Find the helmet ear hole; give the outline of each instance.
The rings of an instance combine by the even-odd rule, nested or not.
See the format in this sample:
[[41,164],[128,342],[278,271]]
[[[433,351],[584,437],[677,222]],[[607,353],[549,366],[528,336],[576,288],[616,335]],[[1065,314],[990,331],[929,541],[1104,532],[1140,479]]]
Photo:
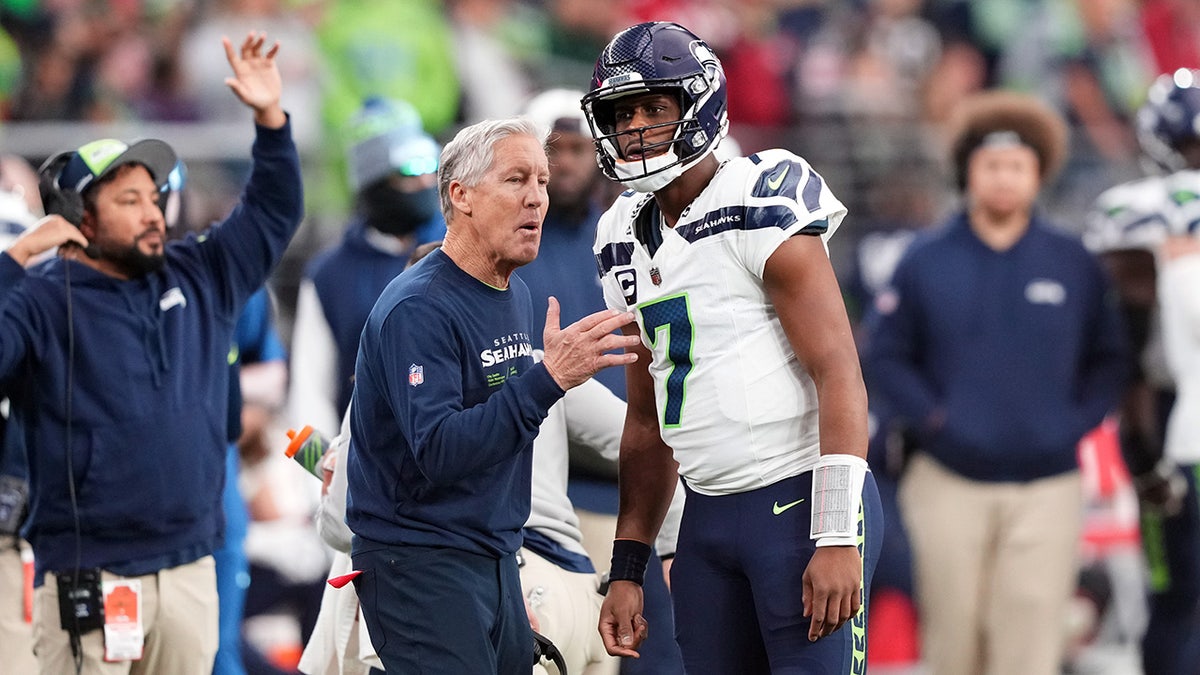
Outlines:
[[57,214],[77,227],[82,223],[85,208],[81,195],[73,189],[62,187],[59,182],[62,170],[74,155],[74,151],[61,153],[48,159],[39,170],[39,192],[45,213],[49,215]]

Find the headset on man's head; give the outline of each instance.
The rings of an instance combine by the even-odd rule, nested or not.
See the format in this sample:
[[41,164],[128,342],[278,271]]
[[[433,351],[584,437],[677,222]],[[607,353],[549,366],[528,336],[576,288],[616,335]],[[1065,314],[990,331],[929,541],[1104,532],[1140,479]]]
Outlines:
[[76,155],[75,151],[66,151],[51,157],[44,162],[38,172],[39,178],[39,191],[46,215],[56,214],[77,226],[81,225],[84,213],[84,203],[81,195],[72,188],[65,188],[59,184],[63,168]]

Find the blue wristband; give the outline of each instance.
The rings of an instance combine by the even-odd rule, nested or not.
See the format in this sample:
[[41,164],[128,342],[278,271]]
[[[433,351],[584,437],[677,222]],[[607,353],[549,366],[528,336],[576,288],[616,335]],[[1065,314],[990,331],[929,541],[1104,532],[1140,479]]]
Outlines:
[[646,568],[652,551],[650,546],[640,541],[629,539],[616,539],[613,543],[613,549],[609,577],[609,581],[631,581],[639,585],[643,585]]

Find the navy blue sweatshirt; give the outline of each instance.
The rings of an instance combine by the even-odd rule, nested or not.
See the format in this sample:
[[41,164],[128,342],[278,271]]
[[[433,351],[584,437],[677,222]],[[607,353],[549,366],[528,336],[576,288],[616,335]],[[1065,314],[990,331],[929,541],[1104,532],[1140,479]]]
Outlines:
[[891,287],[879,295],[870,324],[866,363],[871,396],[878,396],[918,431],[923,450],[952,470],[971,479],[989,481],[1023,481],[1061,474],[1076,468],[1076,443],[1116,405],[1127,377],[1125,333],[1102,269],[1080,243],[1034,217],[1027,233],[1011,248],[1000,253],[986,246],[970,229],[964,213],[942,229],[915,241],[896,268]]
[[[70,451],[82,539],[78,545],[82,567],[101,567],[123,575],[146,574],[204,557],[220,544],[222,534],[221,497],[225,474],[225,430],[228,396],[228,354],[238,313],[246,299],[263,284],[301,221],[303,201],[299,163],[289,124],[276,131],[259,126],[253,148],[253,171],[238,206],[206,235],[167,244],[164,270],[126,281],[110,277],[77,262],[55,259],[27,272],[7,254],[0,257],[0,378],[12,378],[13,411],[21,420],[29,456],[31,510],[24,534],[33,545],[39,584],[44,572],[73,569],[77,555],[67,470]],[[68,368],[68,349],[73,338],[74,370]],[[73,316],[73,333],[68,328],[68,306]]]
[[487,286],[460,269],[439,249],[399,276],[383,292],[363,330],[358,357],[351,416],[351,443],[346,462],[348,483],[347,522],[354,534],[353,553],[364,552],[379,544],[448,547],[500,558],[516,551],[522,544],[521,528],[530,514],[532,443],[550,408],[564,393],[541,363],[534,364],[530,339],[531,306],[527,287],[514,274],[506,291]]

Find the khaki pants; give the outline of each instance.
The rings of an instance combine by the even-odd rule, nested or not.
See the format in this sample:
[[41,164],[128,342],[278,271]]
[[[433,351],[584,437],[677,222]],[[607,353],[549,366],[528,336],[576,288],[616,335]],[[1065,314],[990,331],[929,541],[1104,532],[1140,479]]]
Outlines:
[[25,621],[25,590],[23,564],[21,557],[21,548],[28,548],[28,544],[9,535],[0,535],[0,668],[1,673],[36,673],[36,661],[33,651],[33,626]]
[[[82,675],[189,675],[211,675],[218,644],[218,602],[213,558],[209,556],[191,563],[134,578],[141,580],[143,625],[145,633],[143,657],[139,661],[105,662],[103,630],[93,630],[81,636],[84,656]],[[34,647],[42,675],[58,675],[75,672],[68,631],[61,629],[55,574],[46,573],[44,584],[35,591],[34,622]],[[102,576],[106,580],[123,578],[105,571]]]
[[[617,673],[620,660],[607,654],[598,627],[600,610],[603,598],[597,591],[599,580],[598,575],[567,571],[527,549],[521,549],[526,564],[520,569],[521,585],[529,606],[538,620],[540,633],[553,641],[562,654],[568,673],[595,675],[602,673]],[[550,672],[540,666],[534,669],[535,674]]]
[[[616,515],[575,509],[583,539],[582,544],[596,569],[602,572],[608,570],[611,561],[612,545],[616,529]],[[615,675],[619,672],[621,659],[611,657],[607,657],[596,663],[592,663],[586,670],[582,671],[583,675]],[[591,631],[599,636],[598,615]],[[574,675],[577,671],[569,670]]]
[[933,675],[1055,675],[1060,672],[1065,646],[1066,610],[1077,583],[1079,542],[1082,525],[1082,490],[1079,472],[1023,483],[991,483],[964,479],[923,454],[914,456],[900,486],[899,500],[913,549],[916,592],[922,623],[923,659]]

